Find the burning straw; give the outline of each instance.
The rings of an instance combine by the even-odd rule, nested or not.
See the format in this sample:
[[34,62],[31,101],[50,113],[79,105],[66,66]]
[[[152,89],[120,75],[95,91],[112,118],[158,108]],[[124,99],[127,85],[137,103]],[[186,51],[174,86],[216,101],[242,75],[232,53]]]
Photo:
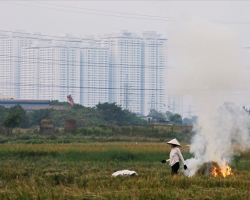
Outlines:
[[218,163],[214,162],[206,162],[197,170],[196,175],[205,175],[217,177],[224,177],[233,175],[233,173],[231,171],[231,167],[227,164],[225,164],[223,168],[219,167]]

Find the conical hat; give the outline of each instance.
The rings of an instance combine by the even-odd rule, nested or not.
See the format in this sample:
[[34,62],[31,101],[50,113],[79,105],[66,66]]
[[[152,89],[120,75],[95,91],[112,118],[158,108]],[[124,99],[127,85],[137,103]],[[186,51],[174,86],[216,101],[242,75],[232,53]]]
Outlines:
[[175,139],[173,139],[166,143],[169,144],[173,144],[181,147],[180,143],[176,140],[178,139],[173,138]]

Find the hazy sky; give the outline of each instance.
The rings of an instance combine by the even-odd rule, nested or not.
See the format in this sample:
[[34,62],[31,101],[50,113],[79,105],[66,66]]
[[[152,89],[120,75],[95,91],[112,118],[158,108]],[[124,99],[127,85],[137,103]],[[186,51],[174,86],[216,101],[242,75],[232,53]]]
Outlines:
[[[75,36],[88,35],[94,35],[107,34],[120,29],[128,30],[132,32],[139,33],[146,31],[156,31],[171,40],[171,35],[176,34],[175,27],[183,23],[194,19],[209,20],[226,27],[237,35],[241,47],[246,47],[250,46],[250,1],[131,1],[106,1],[102,0],[96,1],[75,1],[71,0],[65,1],[14,1],[10,0],[6,1],[1,0],[0,3],[0,30],[24,30],[28,32],[38,32],[49,35],[58,35],[66,33],[70,33]],[[245,54],[250,56],[250,50],[245,49]]]
[[[156,31],[171,40],[173,35],[177,34],[176,29],[180,24],[194,19],[211,21],[220,26],[225,27],[236,35],[237,38],[240,42],[238,47],[244,49],[244,62],[250,65],[250,49],[245,49],[245,47],[250,47],[250,1],[157,1],[100,1],[69,1],[14,1],[10,0],[6,1],[0,0],[0,30],[6,30],[10,31],[19,30],[24,30],[28,32],[39,32],[46,35],[58,35],[66,33],[70,33],[75,36],[108,34],[116,30],[122,29],[137,33],[145,31]],[[171,51],[171,45],[168,50],[169,52],[169,58],[168,65],[171,66],[175,64]],[[245,103],[250,105],[250,101],[245,100]],[[185,109],[187,111],[187,104]]]
[[[58,35],[64,33],[71,33],[77,36],[84,35],[95,35],[112,32],[119,29],[124,29],[139,33],[147,30],[156,31],[167,37],[172,26],[176,23],[194,18],[202,18],[214,21],[218,23],[229,24],[228,27],[237,32],[246,45],[250,45],[250,21],[250,1],[118,1],[75,1],[71,0],[65,1],[10,1],[0,1],[0,2],[0,29],[5,30],[13,30],[18,29],[25,30],[29,32],[40,32],[44,34]],[[157,19],[151,16],[159,16]]]

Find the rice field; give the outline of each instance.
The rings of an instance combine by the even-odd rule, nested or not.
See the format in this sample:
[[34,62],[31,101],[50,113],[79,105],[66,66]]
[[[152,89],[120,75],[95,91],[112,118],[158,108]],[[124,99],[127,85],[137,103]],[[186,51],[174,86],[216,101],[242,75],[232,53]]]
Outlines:
[[[128,142],[126,143],[103,143],[47,144],[12,144],[8,143],[0,145],[0,199],[37,200],[64,200],[71,199],[75,200],[92,199],[139,199],[143,200],[148,199],[178,199],[182,200],[211,199],[250,199],[250,151],[246,152],[241,152],[235,159],[231,166],[234,175],[225,178],[200,175],[192,177],[185,177],[180,172],[178,176],[171,177],[169,165],[160,163],[160,160],[167,158],[170,150],[166,143],[140,143]],[[125,169],[134,170],[139,176],[134,176],[112,177],[111,174],[116,171]],[[185,159],[192,157],[188,152],[188,146],[184,145],[181,149]]]

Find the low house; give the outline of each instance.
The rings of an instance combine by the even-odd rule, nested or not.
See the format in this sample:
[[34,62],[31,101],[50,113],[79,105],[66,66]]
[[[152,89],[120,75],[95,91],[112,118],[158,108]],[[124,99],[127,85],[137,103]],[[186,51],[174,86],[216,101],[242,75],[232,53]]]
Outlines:
[[28,111],[34,110],[45,109],[50,108],[50,100],[23,100],[5,99],[0,99],[0,106],[2,106],[8,108],[18,105],[22,106],[23,108],[24,109]]
[[149,122],[149,123],[160,124],[173,124],[171,122],[162,118],[150,116],[144,116],[140,117],[140,118],[145,120]]

